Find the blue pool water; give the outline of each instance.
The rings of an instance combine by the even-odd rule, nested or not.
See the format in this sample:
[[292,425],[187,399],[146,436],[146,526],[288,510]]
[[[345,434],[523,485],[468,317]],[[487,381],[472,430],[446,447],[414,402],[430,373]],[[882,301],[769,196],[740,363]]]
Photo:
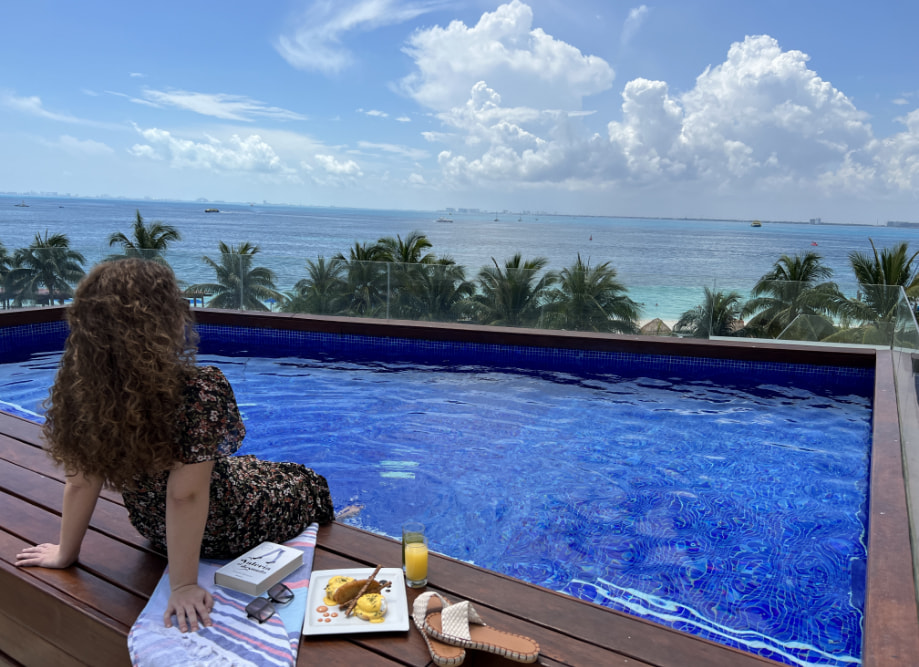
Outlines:
[[[241,453],[305,463],[328,477],[337,506],[363,505],[347,522],[395,538],[404,519],[417,518],[428,525],[433,549],[481,566],[791,664],[851,665],[860,663],[872,377],[869,372],[817,367],[807,374],[786,365],[571,353],[523,351],[472,353],[473,347],[419,351],[411,340],[395,351],[341,349],[340,342],[301,356],[253,357],[251,343],[207,344],[207,330],[200,362],[218,365],[232,381],[249,432]],[[58,354],[50,352],[0,366],[0,397],[9,409],[35,413],[52,380]]]

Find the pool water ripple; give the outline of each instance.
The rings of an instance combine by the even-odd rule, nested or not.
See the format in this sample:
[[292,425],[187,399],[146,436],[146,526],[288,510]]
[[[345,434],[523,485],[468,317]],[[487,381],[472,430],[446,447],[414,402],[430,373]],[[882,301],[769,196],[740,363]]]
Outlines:
[[[328,477],[338,509],[356,503],[364,508],[346,522],[397,538],[403,520],[414,517],[428,525],[432,549],[469,562],[790,664],[852,665],[860,663],[871,408],[869,397],[803,389],[777,376],[740,379],[729,386],[694,377],[674,377],[665,373],[628,376],[541,371],[516,371],[477,366],[443,367],[372,362],[361,364],[335,359],[268,359],[201,355],[200,361],[220,366],[232,382],[249,430],[242,453],[303,462]],[[46,390],[56,361],[52,356],[9,370],[0,399],[25,411],[42,412],[25,387],[34,375]]]

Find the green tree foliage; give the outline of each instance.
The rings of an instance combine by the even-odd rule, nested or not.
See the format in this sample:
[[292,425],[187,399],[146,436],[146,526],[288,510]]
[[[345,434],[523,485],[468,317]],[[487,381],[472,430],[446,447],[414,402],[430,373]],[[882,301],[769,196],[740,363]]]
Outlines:
[[432,244],[421,231],[413,231],[403,240],[398,234],[395,238],[385,237],[377,240],[376,259],[382,261],[409,264],[430,263],[435,261],[435,256],[424,252],[431,248]]
[[684,312],[677,322],[674,328],[675,333],[696,338],[708,338],[712,336],[738,336],[736,329],[740,321],[742,305],[742,295],[735,291],[714,291],[705,286],[703,302],[695,307]]
[[340,314],[346,285],[343,278],[346,268],[346,262],[339,258],[333,258],[327,261],[324,256],[319,256],[315,261],[307,260],[306,267],[308,275],[296,283],[293,290],[282,307],[282,311],[330,315]]
[[202,259],[215,271],[217,282],[194,284],[186,290],[190,293],[206,293],[212,295],[208,303],[208,307],[245,310],[266,311],[270,309],[264,302],[271,300],[281,303],[285,298],[275,287],[275,273],[268,268],[259,266],[252,266],[254,256],[259,252],[259,247],[245,241],[234,248],[221,241],[219,245],[220,259],[216,261],[206,256]]
[[377,243],[372,245],[355,243],[350,250],[347,259],[341,252],[334,257],[346,263],[345,282],[343,293],[343,305],[345,313],[353,316],[370,317],[388,316],[389,299],[392,277],[388,265],[383,259],[383,251]]
[[399,316],[412,320],[449,322],[467,318],[471,307],[470,299],[475,292],[475,284],[466,279],[465,269],[446,256],[432,262],[412,265],[405,271],[399,294]]
[[29,247],[15,250],[11,267],[5,278],[5,291],[12,299],[15,305],[20,306],[27,302],[43,305],[52,304],[57,300],[61,304],[73,295],[73,287],[84,275],[83,267],[85,260],[82,254],[70,248],[69,238],[63,234],[50,234],[46,231],[44,237],[37,232],[33,242]]
[[757,336],[779,338],[784,333],[790,333],[789,327],[794,323],[798,330],[807,330],[807,339],[819,340],[836,331],[831,317],[836,314],[842,296],[836,283],[828,281],[832,274],[832,269],[822,264],[822,257],[813,251],[794,256],[782,255],[775,263],[772,270],[761,277],[752,290],[753,298],[747,302],[742,311],[742,317],[754,316],[746,323],[748,331]]
[[550,272],[540,273],[548,263],[548,258],[540,257],[524,261],[520,253],[516,253],[501,267],[493,257],[494,267],[485,267],[477,274],[480,291],[474,298],[476,306],[476,318],[480,323],[498,326],[510,326],[535,327],[541,318],[548,291],[557,280],[556,273]]
[[546,324],[551,327],[572,330],[632,334],[638,332],[639,306],[626,295],[628,289],[618,280],[616,271],[607,261],[591,268],[589,261],[585,263],[579,253],[576,262],[559,273],[557,287],[549,292],[549,302],[545,309],[547,313]]
[[901,288],[908,298],[916,298],[919,294],[919,265],[913,264],[919,252],[909,254],[907,242],[899,243],[890,248],[878,249],[870,239],[872,253],[854,251],[849,254],[850,263],[859,285],[859,293],[855,299],[842,299],[839,305],[839,311],[843,321],[843,329],[825,339],[829,342],[846,342],[885,345],[891,344],[901,314],[907,306],[902,297]]
[[123,253],[109,256],[108,259],[119,259],[129,257],[138,257],[164,263],[163,255],[171,242],[181,240],[181,235],[176,228],[158,221],[147,224],[137,209],[131,237],[121,232],[113,233],[108,240],[110,247],[120,245]]

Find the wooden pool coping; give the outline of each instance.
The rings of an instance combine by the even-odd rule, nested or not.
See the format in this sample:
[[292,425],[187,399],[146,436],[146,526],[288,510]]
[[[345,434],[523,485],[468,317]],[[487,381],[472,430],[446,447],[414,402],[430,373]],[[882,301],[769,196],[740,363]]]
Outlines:
[[[873,368],[875,373],[869,515],[868,558],[862,664],[881,667],[914,664],[919,652],[919,616],[917,612],[892,351],[860,347],[822,347],[804,344],[771,344],[765,341],[711,341],[640,336],[626,336],[458,325],[197,309],[198,323],[344,334],[607,351],[802,364]],[[677,665],[745,665],[752,656],[652,624],[645,640],[671,646],[675,635],[679,637],[677,653],[670,659],[647,649],[639,649],[613,629],[634,626],[636,619],[566,597],[566,604],[593,619],[589,625],[572,624],[560,630],[571,646],[559,638],[556,654],[543,657],[543,664],[587,664],[566,656],[587,655],[581,642],[616,664]],[[46,604],[41,609],[62,619],[76,613],[109,618],[116,613],[96,608],[91,595],[80,592],[81,566],[46,577],[12,567],[13,551],[23,543],[54,539],[54,534],[39,537],[22,522],[10,526],[7,508],[25,503],[42,516],[34,522],[47,526],[47,517],[59,511],[59,498],[32,493],[3,475],[0,491],[4,509],[0,521],[0,537],[5,545],[0,560],[0,577],[4,591],[21,591],[27,598],[30,586],[37,589]],[[457,581],[443,589],[455,597],[468,597],[513,617],[513,622],[533,634],[550,631],[545,621],[524,608],[505,610],[496,595],[540,598],[555,603],[555,593],[447,559]],[[317,568],[374,563],[373,549],[387,549],[386,540],[337,523],[320,534],[330,544],[317,552]],[[22,664],[41,664],[28,660],[27,644],[42,645],[45,616],[31,612],[23,614],[20,595],[4,595],[0,605],[0,616],[17,630],[0,633],[0,652]],[[4,444],[1,460],[12,476],[29,473],[47,478],[54,474],[29,451],[27,464],[23,464],[24,451],[38,448],[37,429],[17,426],[18,420],[7,417],[0,421],[0,439]],[[384,646],[397,644],[379,639],[305,641],[302,656],[337,656],[345,643],[355,651],[352,660],[367,652],[404,664],[424,664],[425,654],[419,638],[406,661],[403,648],[389,653]],[[61,320],[66,309],[59,307],[0,312],[0,328]],[[117,538],[143,555],[131,557],[161,570],[161,560],[136,536]],[[63,643],[55,639],[53,655],[75,657]],[[132,592],[142,596],[153,591],[149,580]],[[117,515],[120,498],[108,500]],[[498,582],[491,591],[481,583],[486,580]],[[591,637],[589,627],[607,628]],[[698,654],[685,647],[705,646]],[[755,664],[774,664],[755,657]]]

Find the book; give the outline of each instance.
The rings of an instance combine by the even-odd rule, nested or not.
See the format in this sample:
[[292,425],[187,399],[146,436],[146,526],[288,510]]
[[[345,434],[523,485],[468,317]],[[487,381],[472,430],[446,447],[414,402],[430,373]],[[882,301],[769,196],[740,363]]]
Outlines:
[[259,596],[300,567],[303,561],[303,555],[301,549],[289,547],[271,542],[263,542],[217,570],[214,576],[215,584],[250,595]]

